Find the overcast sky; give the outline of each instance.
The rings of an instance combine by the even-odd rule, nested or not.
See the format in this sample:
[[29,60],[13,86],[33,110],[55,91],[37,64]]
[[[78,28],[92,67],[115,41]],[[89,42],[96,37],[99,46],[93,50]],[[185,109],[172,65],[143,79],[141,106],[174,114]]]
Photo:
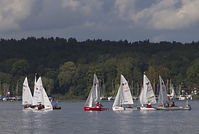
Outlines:
[[148,39],[152,41],[162,41],[164,40],[171,41],[175,40],[184,42],[199,41],[199,0],[0,0],[0,38],[17,38],[15,39],[25,38],[30,36],[41,37],[63,37],[65,38],[74,37],[80,40],[92,39],[115,40],[123,40],[134,41]]

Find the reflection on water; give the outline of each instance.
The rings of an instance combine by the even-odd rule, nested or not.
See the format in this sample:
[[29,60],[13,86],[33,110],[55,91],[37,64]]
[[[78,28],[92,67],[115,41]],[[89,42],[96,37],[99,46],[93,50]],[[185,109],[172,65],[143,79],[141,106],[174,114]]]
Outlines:
[[[84,112],[83,109],[84,101],[67,101],[61,103],[62,110],[53,111],[47,112],[35,112],[23,110],[20,102],[0,102],[0,134],[67,134],[107,134],[153,134],[157,133],[166,134],[174,133],[179,134],[185,134],[189,133],[194,134],[198,134],[199,130],[198,124],[199,124],[198,116],[199,112],[199,108],[198,101],[194,101],[190,102],[193,108],[191,111],[147,111],[143,112],[139,111],[114,111],[88,112]],[[104,105],[111,108],[112,102],[104,102]]]
[[19,133],[24,134],[40,134],[47,129],[48,131],[49,127],[48,125],[47,127],[49,120],[48,118],[48,121],[45,117],[45,114],[48,114],[45,112],[41,113],[37,112],[35,112],[23,110],[22,114],[21,112],[22,117],[21,115],[22,119],[21,117],[22,125],[21,132]]

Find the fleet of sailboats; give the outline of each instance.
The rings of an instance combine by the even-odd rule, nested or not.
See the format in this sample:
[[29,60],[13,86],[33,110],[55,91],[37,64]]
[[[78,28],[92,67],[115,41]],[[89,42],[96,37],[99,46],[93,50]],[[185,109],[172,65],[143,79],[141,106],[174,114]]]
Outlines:
[[[120,77],[120,85],[111,110],[115,111],[132,110],[138,110],[136,109],[145,110],[191,110],[191,106],[187,103],[185,107],[169,106],[169,101],[167,93],[167,89],[163,80],[161,76],[159,76],[159,89],[158,102],[156,102],[156,98],[150,81],[144,73],[143,78],[143,84],[139,97],[140,105],[142,106],[138,107],[133,107],[134,101],[133,103],[133,98],[130,90],[128,82],[122,74]],[[25,79],[23,83],[22,98],[22,104],[24,107],[24,109],[27,109],[35,111],[49,111],[53,110],[53,107],[51,102],[43,86],[41,77],[38,78],[38,81],[35,76],[34,89],[34,94],[32,95],[31,91],[29,86],[27,77],[25,77]],[[110,109],[102,107],[100,96],[101,88],[96,74],[94,74],[93,83],[92,87],[90,91],[87,99],[84,106],[84,111],[103,111],[108,110]],[[171,90],[171,94],[175,91],[173,90],[175,89]],[[157,104],[157,107],[151,105]]]
[[[141,106],[136,108],[137,107],[133,107],[134,102],[133,101],[132,95],[127,81],[123,75],[120,76],[120,85],[116,96],[113,104],[112,109],[114,111],[133,110],[138,109],[146,111],[157,110],[191,110],[191,108],[189,104],[188,104],[184,107],[171,106],[171,108],[168,104],[169,102],[167,94],[167,89],[161,76],[159,76],[159,86],[160,84],[158,99],[158,103],[156,100],[155,94],[150,81],[144,73],[143,78],[143,85],[140,94],[139,98]],[[87,111],[99,111],[108,110],[101,107],[96,107],[96,103],[100,103],[100,88],[99,81],[96,75],[97,74],[94,74],[93,85],[91,89],[88,97],[84,106],[84,110]],[[157,103],[158,105],[152,107],[152,105],[154,105]]]

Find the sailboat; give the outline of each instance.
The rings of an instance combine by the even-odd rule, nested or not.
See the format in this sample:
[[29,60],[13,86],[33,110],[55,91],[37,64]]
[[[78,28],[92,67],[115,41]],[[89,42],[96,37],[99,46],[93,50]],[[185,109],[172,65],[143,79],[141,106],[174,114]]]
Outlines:
[[132,104],[133,106],[133,103],[134,105],[133,100],[130,90],[127,80],[125,79],[123,75],[121,75],[120,84],[116,97],[113,104],[112,108],[114,111],[119,110],[133,110]]
[[168,102],[167,92],[166,87],[162,78],[161,77],[160,75],[159,77],[159,81],[160,87],[158,99],[158,103],[159,107],[157,108],[164,108]]
[[93,84],[88,97],[84,106],[84,111],[100,111],[109,110],[106,108],[102,108],[102,105],[100,103],[101,99],[100,101],[100,90],[99,81],[96,75],[97,74],[94,74],[93,83]]
[[172,104],[169,104],[168,100],[166,87],[162,78],[160,77],[162,76],[159,76],[160,88],[158,99],[158,102],[159,106],[155,109],[160,110],[191,110],[191,106],[187,103],[189,102],[186,103],[185,107],[179,106],[175,106],[174,100],[173,102],[172,100]]
[[51,103],[47,95],[42,83],[41,77],[39,77],[39,78],[36,82],[35,80],[34,95],[34,102],[33,100],[35,107],[34,109],[36,110],[49,111],[53,110],[52,104]]
[[28,82],[27,77],[25,77],[25,79],[23,83],[22,98],[22,104],[24,107],[24,109],[31,109],[31,107],[33,103],[32,93],[31,93]]
[[[141,90],[140,96],[139,100],[140,98],[140,103],[141,105],[140,110],[156,110],[155,108],[151,107],[151,104],[156,104],[156,100],[154,92],[150,81],[144,73],[143,80],[143,86]],[[147,106],[144,106],[145,105]]]

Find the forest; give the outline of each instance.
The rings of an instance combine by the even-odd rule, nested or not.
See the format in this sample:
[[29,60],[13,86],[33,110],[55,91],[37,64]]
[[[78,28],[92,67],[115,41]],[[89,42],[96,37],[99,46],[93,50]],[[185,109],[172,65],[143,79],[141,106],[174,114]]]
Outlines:
[[8,91],[14,96],[20,96],[22,92],[22,87],[24,79],[27,75],[31,90],[33,90],[35,74],[37,78],[41,75],[43,83],[48,95],[57,97],[61,99],[84,99],[87,97],[92,85],[93,74],[96,73],[100,81],[104,96],[116,95],[120,82],[120,75],[123,74],[128,81],[134,96],[138,95],[142,85],[142,79],[144,71],[153,84],[153,87],[157,95],[158,81],[158,76],[161,75],[165,82],[168,81],[172,82],[177,92],[179,86],[188,90],[199,89],[199,42],[184,43],[173,41],[174,42],[162,41],[157,43],[151,42],[149,40],[130,42],[126,40],[113,41],[97,39],[82,41],[78,41],[74,38],[41,38],[29,37],[29,38],[17,40],[15,39],[0,39],[0,96],[6,96]]

